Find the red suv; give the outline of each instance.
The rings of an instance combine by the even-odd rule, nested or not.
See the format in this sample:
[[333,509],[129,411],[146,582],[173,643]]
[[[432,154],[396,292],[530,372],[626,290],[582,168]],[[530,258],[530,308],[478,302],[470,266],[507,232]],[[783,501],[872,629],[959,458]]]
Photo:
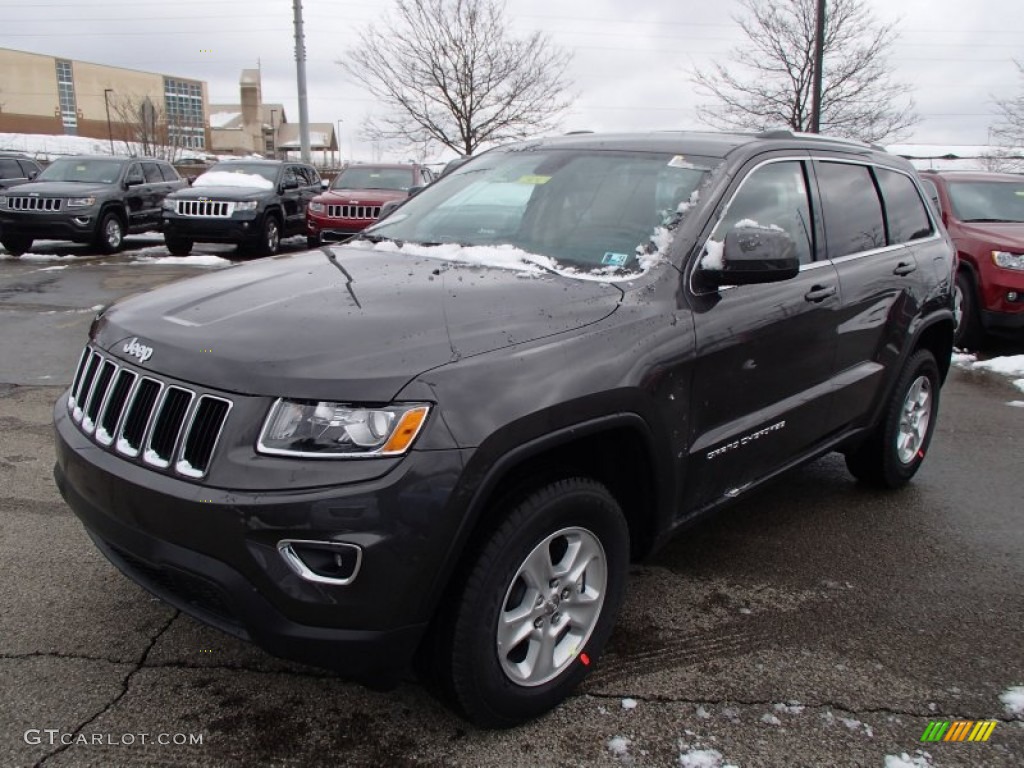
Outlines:
[[944,223],[957,248],[959,260],[955,291],[958,322],[954,343],[959,347],[976,347],[988,331],[1024,337],[1024,175],[981,172],[943,172],[927,171],[920,174],[926,188],[937,203]]
[[307,241],[310,248],[318,247],[324,240],[341,240],[361,231],[379,218],[381,207],[387,202],[405,199],[433,180],[433,174],[427,167],[416,164],[358,164],[346,167],[333,181],[326,191],[313,199],[307,209]]

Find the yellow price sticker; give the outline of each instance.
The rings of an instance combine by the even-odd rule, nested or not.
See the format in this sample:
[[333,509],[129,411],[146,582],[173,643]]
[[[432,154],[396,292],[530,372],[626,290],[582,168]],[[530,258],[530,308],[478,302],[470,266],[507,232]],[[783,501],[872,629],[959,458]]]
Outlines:
[[551,176],[535,175],[524,175],[517,180],[518,183],[540,185],[538,184],[543,184],[550,180]]

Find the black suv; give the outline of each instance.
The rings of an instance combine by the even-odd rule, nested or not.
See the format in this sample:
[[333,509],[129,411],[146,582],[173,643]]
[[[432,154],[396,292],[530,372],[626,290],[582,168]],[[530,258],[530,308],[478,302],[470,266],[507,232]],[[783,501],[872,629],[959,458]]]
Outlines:
[[102,552],[126,574],[183,611],[279,655],[378,680],[401,673],[410,659],[473,721],[490,727],[515,724],[555,706],[598,662],[620,606],[630,558],[644,558],[689,522],[750,492],[783,471],[832,451],[844,452],[850,472],[865,482],[896,489],[914,476],[928,451],[952,349],[954,252],[908,162],[866,145],[780,133],[761,135],[662,133],[541,139],[484,153],[427,188],[386,219],[349,242],[180,282],[119,303],[97,317],[70,389],[56,403],[57,485]]
[[195,242],[236,243],[242,251],[263,255],[276,254],[282,237],[306,234],[305,214],[308,204],[322,189],[320,176],[312,166],[293,162],[240,160],[217,163],[196,179],[191,188],[170,196],[164,201],[162,227],[168,249],[174,255],[188,255]]
[[0,151],[0,190],[4,189],[33,180],[41,171],[40,165],[23,153]]
[[159,226],[161,202],[166,195],[187,185],[168,162],[156,159],[101,156],[82,156],[57,159],[32,181],[0,194],[0,241],[10,253],[19,255],[29,250],[34,239],[52,239],[94,244],[105,253],[112,253],[121,249],[125,234],[155,230]]

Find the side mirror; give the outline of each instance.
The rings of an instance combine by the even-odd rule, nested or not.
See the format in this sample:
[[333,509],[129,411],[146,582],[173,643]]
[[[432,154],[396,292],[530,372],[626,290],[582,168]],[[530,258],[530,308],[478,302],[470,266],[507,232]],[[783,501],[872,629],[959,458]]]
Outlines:
[[777,282],[793,278],[799,273],[800,262],[795,253],[795,244],[789,234],[780,230],[758,227],[739,227],[727,233],[724,244],[707,241],[710,247],[700,261],[700,276],[714,285],[738,285]]
[[425,185],[415,185],[408,188],[407,192],[409,197],[415,196],[417,194],[425,188]]
[[30,170],[28,176],[29,179],[32,180],[36,178],[39,172],[34,170]]
[[321,190],[325,190],[329,189],[330,185],[330,181],[326,179],[321,179],[320,184]]
[[281,185],[282,190],[297,189],[299,186],[298,180],[293,177],[289,177],[284,179]]
[[386,217],[405,202],[405,200],[393,200],[386,202],[382,205],[377,219],[378,221]]
[[144,178],[135,176],[131,176],[126,179],[125,184],[126,188],[128,187],[140,185],[144,183]]

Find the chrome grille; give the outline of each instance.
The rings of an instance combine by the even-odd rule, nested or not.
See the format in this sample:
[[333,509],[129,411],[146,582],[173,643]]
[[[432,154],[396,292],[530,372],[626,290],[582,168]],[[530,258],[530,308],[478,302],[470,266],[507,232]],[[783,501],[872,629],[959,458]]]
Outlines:
[[68,409],[81,430],[102,446],[111,447],[124,457],[140,460],[148,466],[172,470],[188,478],[197,479],[205,477],[232,403],[227,399],[208,394],[199,395],[193,390],[174,384],[168,384],[151,375],[141,375],[110,357],[87,346],[79,362],[68,399]]
[[19,197],[8,197],[8,208],[12,210],[35,211],[57,211],[61,210],[63,200],[59,198],[49,198],[21,196]]
[[234,201],[188,200],[175,200],[177,215],[197,217],[226,218],[233,215],[235,206]]
[[366,219],[376,219],[380,216],[381,205],[327,205],[327,214],[329,218]]

